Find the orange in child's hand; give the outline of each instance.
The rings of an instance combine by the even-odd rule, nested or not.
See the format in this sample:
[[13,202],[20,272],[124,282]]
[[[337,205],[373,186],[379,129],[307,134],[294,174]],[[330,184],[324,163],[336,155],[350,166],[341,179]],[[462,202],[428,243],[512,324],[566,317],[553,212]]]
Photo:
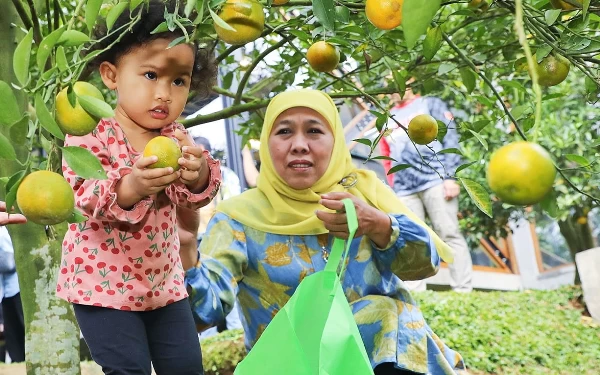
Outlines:
[[148,142],[143,152],[143,157],[158,156],[158,161],[148,167],[151,168],[163,168],[172,167],[174,171],[179,170],[180,166],[177,161],[182,157],[182,154],[179,145],[171,138],[163,136],[157,136]]

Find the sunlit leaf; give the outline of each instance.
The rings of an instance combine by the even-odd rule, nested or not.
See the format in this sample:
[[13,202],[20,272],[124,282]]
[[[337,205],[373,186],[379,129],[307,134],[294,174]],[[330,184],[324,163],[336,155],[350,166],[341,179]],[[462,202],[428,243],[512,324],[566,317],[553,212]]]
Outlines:
[[566,154],[565,157],[568,160],[576,163],[582,166],[588,166],[590,163],[588,159],[582,156],[574,154]]
[[96,20],[103,2],[103,0],[88,0],[86,4],[85,15],[85,20],[86,26],[89,32],[93,30]]
[[37,51],[36,58],[37,67],[40,71],[44,71],[46,63],[54,47],[58,41],[65,30],[65,26],[62,26],[45,37],[41,42]]
[[389,175],[397,172],[408,168],[412,168],[413,166],[409,164],[398,164],[391,168],[390,169],[387,173]]
[[464,85],[467,90],[468,93],[470,93],[474,90],[476,83],[476,77],[477,77],[476,73],[472,71],[469,67],[464,67],[460,69],[460,74]]
[[74,209],[73,212],[70,217],[65,220],[69,223],[80,223],[84,222],[88,220],[88,218],[81,213],[78,209]]
[[6,82],[0,80],[0,103],[2,103],[0,106],[0,126],[4,125],[9,126],[20,120],[21,114],[15,95],[11,88]]
[[43,128],[59,139],[64,140],[64,135],[43,101],[41,94],[38,93],[35,98],[35,108],[37,116]]
[[21,86],[25,86],[29,79],[31,50],[33,41],[33,29],[30,29],[24,38],[20,41],[15,50],[13,56],[13,68],[15,75]]
[[95,179],[103,180],[107,178],[106,172],[104,170],[97,157],[88,150],[80,147],[69,146],[61,148],[65,160],[71,169],[79,176],[86,179],[92,178]]
[[215,24],[224,29],[230,31],[237,32],[238,31],[224,21],[213,11],[209,8],[209,12]]
[[97,119],[114,117],[114,110],[105,101],[91,96],[85,95],[77,95],[77,99],[82,108],[91,116]]
[[478,208],[486,215],[491,218],[493,217],[492,212],[492,203],[488,192],[482,185],[475,181],[465,178],[458,178],[473,201]]
[[426,32],[435,15],[440,8],[441,0],[404,0],[402,11],[402,17],[403,29],[406,42],[408,48],[411,49],[416,45],[416,41]]
[[335,9],[333,0],[313,0],[312,3],[313,12],[316,17],[319,21],[326,29],[331,30],[335,30]]
[[550,26],[554,24],[560,15],[562,10],[558,9],[553,9],[551,10],[547,10],[545,13],[545,20],[547,25]]
[[440,48],[442,44],[442,31],[439,26],[434,28],[430,28],[427,32],[425,39],[423,43],[423,55],[427,60],[431,60],[435,55]]
[[1,132],[0,135],[0,159],[12,160],[16,160],[16,153],[14,148],[9,139],[5,137]]
[[129,2],[127,1],[120,1],[110,9],[106,17],[106,22],[107,30],[111,29],[118,18],[129,6]]

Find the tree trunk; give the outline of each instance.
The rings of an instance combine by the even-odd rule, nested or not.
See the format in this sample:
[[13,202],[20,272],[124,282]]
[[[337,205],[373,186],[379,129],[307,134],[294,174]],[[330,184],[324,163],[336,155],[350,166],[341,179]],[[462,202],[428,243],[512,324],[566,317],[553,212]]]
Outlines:
[[[566,219],[558,222],[561,233],[565,239],[575,266],[575,255],[580,252],[595,247],[591,229],[587,220],[587,215],[583,215],[579,210],[576,210],[575,214],[571,215]],[[574,283],[578,286],[580,283],[580,278],[576,267],[576,271]]]
[[[80,375],[79,358],[79,331],[72,308],[68,302],[58,299],[55,295],[56,281],[60,263],[62,239],[66,230],[66,224],[54,226],[48,230],[55,233],[49,238],[44,227],[33,223],[22,225],[13,225],[8,227],[13,242],[26,328],[26,361],[27,375],[54,375],[58,374],[73,375]],[[3,10],[0,14],[0,79],[6,82],[14,82],[12,74],[12,56],[15,46],[15,28],[10,26],[17,18],[10,0],[0,0]],[[17,163],[0,160],[0,176],[9,176],[23,168]],[[14,145],[20,160],[25,160],[28,151],[25,147]],[[23,108],[27,108],[25,98],[19,98]],[[5,197],[4,189],[0,189],[0,200]],[[8,129],[0,128],[8,138]]]

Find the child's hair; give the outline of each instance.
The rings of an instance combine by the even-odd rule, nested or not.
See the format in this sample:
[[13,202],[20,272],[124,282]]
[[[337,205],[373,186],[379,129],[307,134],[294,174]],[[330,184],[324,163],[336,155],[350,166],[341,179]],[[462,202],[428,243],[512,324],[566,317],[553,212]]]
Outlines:
[[[105,23],[99,23],[94,32],[95,39],[100,41],[95,45],[94,50],[103,50],[115,43],[106,51],[96,56],[90,64],[90,67],[97,67],[105,60],[115,65],[121,57],[137,47],[142,46],[157,39],[166,38],[173,39],[184,35],[183,31],[177,26],[174,30],[154,34],[150,33],[164,21],[165,8],[171,14],[175,11],[176,5],[175,0],[150,0],[149,3],[144,3],[139,6],[144,7],[140,20],[136,23],[117,40],[122,32],[117,32],[108,37],[108,32]],[[211,93],[212,86],[216,85],[217,67],[212,48],[199,48],[198,44],[194,41],[195,58],[190,87],[199,96],[203,98],[208,97]],[[117,19],[111,29],[117,30],[131,21],[131,16],[128,7]],[[193,26],[189,26],[185,28],[189,36],[193,31]],[[180,6],[179,15],[183,17],[183,10]],[[134,16],[140,10],[136,9],[133,12]]]

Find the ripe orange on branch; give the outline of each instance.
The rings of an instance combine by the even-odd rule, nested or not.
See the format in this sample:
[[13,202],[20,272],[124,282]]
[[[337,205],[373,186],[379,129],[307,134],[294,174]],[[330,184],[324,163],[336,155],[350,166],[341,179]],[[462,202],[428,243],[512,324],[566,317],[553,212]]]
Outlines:
[[21,183],[17,191],[16,200],[19,207],[24,216],[30,221],[42,225],[52,225],[60,223],[70,217],[74,209],[74,194],[72,188],[60,174],[51,171],[41,170],[32,173],[26,176]]
[[422,114],[416,116],[409,122],[408,131],[409,138],[416,144],[425,145],[431,143],[437,137],[438,131],[438,125],[436,119],[431,116],[427,114]]
[[526,206],[538,203],[549,193],[553,186],[556,174],[556,169],[548,152],[538,144],[524,141],[518,141],[506,145],[497,150],[492,154],[487,171],[487,180],[490,188],[502,201],[510,204]]
[[[85,135],[91,132],[97,126],[98,120],[95,119],[82,108],[78,100],[74,108],[69,101],[67,93],[68,88],[66,86],[56,97],[56,119],[59,126],[64,133],[77,136]],[[104,98],[100,90],[88,82],[78,81],[73,85],[73,89],[76,95],[85,95],[104,100]]]
[[260,37],[264,29],[265,17],[262,4],[255,0],[227,0],[218,15],[226,23],[236,31],[223,28],[216,23],[214,25],[217,34],[221,40],[233,45],[242,45],[253,41]]
[[340,60],[340,54],[336,47],[331,44],[324,41],[320,41],[315,43],[308,49],[306,57],[310,66],[317,72],[329,72],[336,68]]
[[366,0],[365,7],[365,12],[368,20],[377,28],[384,30],[390,30],[400,26],[402,19],[402,14],[403,0]]

